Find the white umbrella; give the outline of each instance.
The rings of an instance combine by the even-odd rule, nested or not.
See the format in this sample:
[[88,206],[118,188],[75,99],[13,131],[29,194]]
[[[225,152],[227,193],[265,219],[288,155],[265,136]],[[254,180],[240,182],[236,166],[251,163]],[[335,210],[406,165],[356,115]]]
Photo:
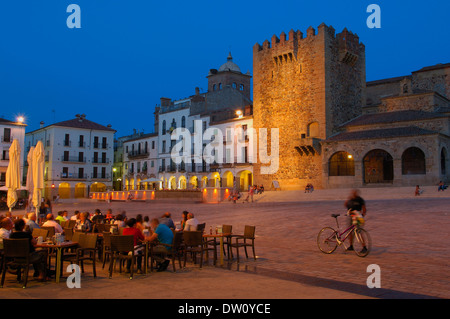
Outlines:
[[9,211],[11,211],[18,199],[16,190],[21,187],[20,176],[20,146],[18,140],[14,139],[11,146],[9,150],[9,163],[6,174],[6,182],[5,186],[8,188],[7,199],[7,204],[9,208]]
[[34,189],[33,176],[33,159],[34,147],[31,147],[28,153],[27,158],[28,168],[27,173],[26,188],[28,192],[28,203],[29,203],[28,207],[30,207],[32,202],[32,198]]
[[32,197],[33,204],[36,209],[37,214],[41,198],[41,193],[44,186],[44,162],[45,158],[43,145],[41,141],[38,141],[35,148],[33,152],[32,160],[33,180],[33,199]]

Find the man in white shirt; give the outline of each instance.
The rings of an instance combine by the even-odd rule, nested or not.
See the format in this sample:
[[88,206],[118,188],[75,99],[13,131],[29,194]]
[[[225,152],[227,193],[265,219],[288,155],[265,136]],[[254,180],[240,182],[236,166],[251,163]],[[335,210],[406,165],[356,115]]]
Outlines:
[[197,219],[196,219],[192,213],[189,213],[187,216],[188,220],[186,222],[185,226],[184,231],[197,231],[197,227],[199,223]]
[[14,226],[14,225],[11,219],[9,218],[5,218],[1,221],[0,226],[1,226],[0,231],[0,248],[4,249],[3,248],[3,240],[4,238],[8,239]]
[[0,233],[0,238],[4,238],[8,239],[12,229],[13,229],[14,224],[10,218],[5,218],[1,221],[0,226],[1,224]]
[[54,219],[53,215],[51,214],[47,214],[46,219],[48,220],[41,226],[46,227],[54,227],[55,229],[55,233],[62,233],[64,232],[62,228]]
[[35,213],[29,213],[28,215],[28,219],[26,223],[26,227],[27,225],[31,233],[34,229],[38,229],[40,228],[38,224],[36,222],[37,217]]

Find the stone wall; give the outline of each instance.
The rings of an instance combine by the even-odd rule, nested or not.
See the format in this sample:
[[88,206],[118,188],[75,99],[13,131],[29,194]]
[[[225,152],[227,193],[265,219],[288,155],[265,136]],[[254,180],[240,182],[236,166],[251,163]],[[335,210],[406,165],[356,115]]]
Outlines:
[[278,180],[282,189],[301,189],[308,183],[312,183],[317,187],[322,187],[322,158],[320,154],[310,155],[300,155],[296,148],[302,142],[302,134],[307,138],[308,124],[316,121],[319,127],[317,137],[323,140],[335,132],[338,126],[361,113],[361,107],[365,98],[365,60],[364,47],[357,36],[345,30],[336,36],[333,28],[323,24],[318,27],[318,34],[312,27],[308,28],[306,38],[301,31],[295,32],[291,30],[288,35],[281,33],[280,38],[273,36],[270,42],[266,40],[262,45],[256,44],[253,49],[254,69],[254,126],[257,130],[261,128],[279,128],[279,169],[277,173],[269,176],[260,174],[260,162],[254,166],[255,183],[259,184],[270,185],[272,180]]
[[[444,147],[448,152],[450,145],[450,139],[441,135],[435,134],[434,135],[418,136],[385,139],[381,140],[377,139],[357,140],[353,141],[329,142],[324,143],[323,148],[323,173],[324,187],[328,188],[343,187],[358,187],[367,186],[364,183],[364,157],[372,150],[381,149],[389,153],[393,157],[394,173],[393,186],[435,185],[441,180],[449,181],[450,177],[449,170],[448,157],[446,160],[446,173],[441,175],[441,151]],[[424,152],[426,161],[426,175],[402,175],[402,155],[404,151],[411,147],[418,147]],[[350,153],[353,157],[355,168],[355,176],[328,176],[329,158],[338,151],[344,151]],[[370,185],[380,185],[378,184],[367,184]]]

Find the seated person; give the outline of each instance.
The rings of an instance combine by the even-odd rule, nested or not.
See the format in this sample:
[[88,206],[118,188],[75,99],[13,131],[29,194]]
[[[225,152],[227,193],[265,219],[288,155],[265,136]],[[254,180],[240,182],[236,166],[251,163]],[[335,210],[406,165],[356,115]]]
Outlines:
[[36,222],[37,218],[36,213],[29,213],[28,215],[28,219],[26,223],[26,227],[27,227],[30,233],[32,233],[34,229],[40,229],[40,227]]
[[92,222],[89,220],[88,215],[90,213],[85,212],[80,214],[80,220],[78,220],[75,226],[75,227],[77,230],[81,230],[84,232],[91,232],[92,230]]
[[66,220],[63,216],[64,211],[63,213],[63,211],[59,211],[58,214],[58,215],[55,219],[55,221],[59,221],[60,225],[63,222],[67,221]]
[[163,216],[159,219],[160,224],[164,224],[170,228],[171,229],[175,229],[175,225],[172,219],[171,218],[171,214],[168,212],[167,212],[163,214]]
[[32,237],[30,233],[24,231],[25,223],[23,219],[20,219],[15,222],[14,227],[15,230],[10,236],[11,239],[28,239],[29,241],[30,262],[32,263],[35,271],[35,277],[38,277],[38,281],[47,281],[46,270],[46,264],[47,254],[45,250],[36,251],[35,248],[36,244],[36,240]]
[[[144,246],[142,246],[142,242],[146,239],[143,234],[136,226],[137,223],[135,218],[132,218],[127,221],[127,226],[123,231],[123,235],[132,235],[134,240],[134,251],[137,256],[136,265],[137,263],[137,273],[142,273],[142,254]],[[127,272],[130,272],[131,262],[131,260],[127,260]]]
[[55,221],[53,215],[51,214],[47,214],[46,218],[46,222],[41,226],[46,227],[54,227],[55,229],[55,233],[62,233],[64,232],[62,227]]
[[[174,235],[171,229],[167,225],[160,223],[158,219],[151,219],[151,226],[153,230],[153,234],[147,239],[151,242],[158,242],[162,244],[168,245],[172,245]],[[164,255],[172,248],[167,246],[161,245],[156,245],[153,249],[153,253],[158,256],[154,256],[158,266],[157,272],[161,272],[166,270],[171,260],[167,260],[163,257],[159,257],[158,255]]]
[[199,224],[198,220],[194,217],[194,214],[190,213],[188,213],[187,218],[187,220],[185,224],[184,231],[196,231],[197,229],[198,224]]

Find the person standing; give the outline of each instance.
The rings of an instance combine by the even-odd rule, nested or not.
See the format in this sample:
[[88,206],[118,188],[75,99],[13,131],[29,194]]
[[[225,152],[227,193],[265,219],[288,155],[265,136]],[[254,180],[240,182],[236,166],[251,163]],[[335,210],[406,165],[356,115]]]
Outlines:
[[[360,195],[358,189],[354,189],[345,203],[345,207],[348,209],[347,228],[353,225],[354,218],[359,215],[365,216],[367,212],[365,201]],[[353,244],[353,233],[349,234],[350,245],[347,249],[347,251],[354,251]],[[361,252],[362,253],[366,252],[368,249],[364,246]]]

